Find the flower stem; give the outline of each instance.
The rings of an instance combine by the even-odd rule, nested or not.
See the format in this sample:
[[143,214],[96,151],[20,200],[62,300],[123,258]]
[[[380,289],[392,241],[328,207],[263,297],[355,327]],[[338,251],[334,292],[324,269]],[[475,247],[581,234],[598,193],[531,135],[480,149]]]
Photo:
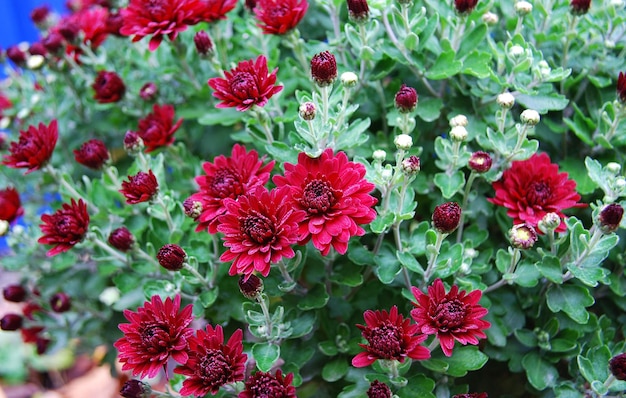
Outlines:
[[523,143],[526,138],[528,133],[529,125],[525,124],[524,123],[521,130],[518,134],[517,140],[516,144],[514,148],[507,156],[504,160],[504,165],[506,166],[518,153]]
[[168,228],[170,232],[174,231],[175,227],[169,211],[167,206],[162,197],[159,193],[154,200],[154,202],[160,206],[163,210],[165,218],[165,220],[168,226]]
[[433,251],[426,270],[424,274],[424,285],[427,284],[434,271],[439,253],[444,239],[448,234],[437,231],[436,233],[437,235],[436,240]]
[[[600,228],[594,229],[594,231],[589,242],[583,251],[580,255],[576,260],[574,264],[574,267],[578,268],[582,262],[586,259],[593,250],[603,235],[604,235]],[[563,282],[566,282],[574,277],[572,273],[568,270],[563,276]]]
[[260,305],[265,318],[266,330],[266,336],[269,343],[272,339],[273,325],[271,315],[269,311],[268,301],[267,296],[263,293],[257,294],[257,300]]
[[463,199],[461,207],[462,210],[459,222],[459,226],[457,232],[456,243],[461,243],[464,227],[464,220],[469,197],[473,183],[477,175],[472,169],[469,177],[466,183],[465,188],[463,195]]
[[428,346],[427,349],[432,352],[432,351],[440,345],[439,339],[436,337],[435,337]]
[[310,65],[305,55],[304,43],[300,36],[298,29],[293,29],[288,36],[289,44],[296,58],[302,67],[302,71],[306,74],[310,67]]
[[210,289],[213,289],[213,286],[212,286],[210,281],[200,274],[196,269],[186,262],[184,262],[183,265],[184,269],[190,273],[199,280]]
[[108,245],[93,233],[89,233],[87,236],[88,240],[92,242],[113,257],[119,260],[125,264],[127,264],[128,258],[121,253],[115,250]]
[[[514,248],[509,267],[504,275],[509,275],[514,273],[517,266],[521,258],[521,254],[520,249]],[[510,283],[510,281],[502,278],[492,285],[487,287],[482,294],[490,292]]]
[[174,49],[183,71],[186,75],[191,83],[197,91],[201,91],[202,87],[199,82],[198,82],[194,73],[186,59],[186,50],[180,40],[172,40],[172,45]]
[[86,203],[89,210],[94,214],[99,212],[99,209],[84,198],[73,186],[68,183],[58,171],[52,166],[49,164],[44,167],[44,171],[48,173],[56,182],[68,191],[71,197],[78,200],[82,200]]

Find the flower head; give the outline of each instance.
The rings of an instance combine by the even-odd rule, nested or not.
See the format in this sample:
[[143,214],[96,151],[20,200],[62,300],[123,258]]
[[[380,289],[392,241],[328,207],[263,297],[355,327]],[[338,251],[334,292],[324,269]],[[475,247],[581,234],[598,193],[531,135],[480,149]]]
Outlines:
[[170,40],[175,40],[178,34],[187,29],[188,24],[198,12],[199,3],[182,0],[130,0],[128,6],[120,11],[123,18],[123,25],[119,32],[126,36],[133,36],[132,42],[138,41],[151,34],[149,45],[150,52],[156,50],[166,34]]
[[180,391],[181,395],[188,395],[203,396],[209,393],[216,394],[223,385],[244,379],[245,364],[248,356],[243,353],[243,346],[242,342],[243,334],[242,329],[237,329],[225,345],[222,326],[218,325],[214,329],[211,325],[207,325],[206,330],[198,330],[195,336],[189,337],[189,358],[183,365],[176,368],[173,372],[187,376]]
[[151,152],[161,147],[171,145],[174,141],[174,135],[184,120],[180,119],[174,124],[175,112],[173,105],[162,105],[154,104],[152,112],[139,121],[137,134],[141,137],[146,148],[146,153]]
[[271,264],[276,263],[283,258],[292,258],[295,254],[292,247],[300,238],[299,224],[305,219],[306,213],[294,206],[291,200],[291,190],[287,187],[277,188],[269,192],[262,186],[258,186],[247,195],[242,195],[236,200],[228,198],[224,201],[227,213],[219,217],[218,231],[224,233],[224,245],[229,249],[220,257],[221,261],[233,261],[229,271],[229,275],[242,274],[248,277],[256,271],[267,277],[269,273]]
[[92,85],[94,92],[94,99],[100,103],[111,103],[120,101],[124,95],[126,88],[124,83],[117,73],[110,71],[99,71]]
[[190,16],[186,22],[190,25],[194,25],[200,22],[214,22],[220,20],[226,19],[226,14],[235,8],[237,4],[237,0],[197,0],[197,5],[192,16]]
[[6,331],[13,331],[17,330],[21,328],[23,323],[23,318],[21,315],[13,313],[8,313],[3,316],[0,320],[0,329]]
[[61,208],[52,214],[44,214],[40,217],[43,223],[40,226],[43,236],[38,239],[39,244],[56,245],[47,252],[47,256],[51,257],[63,252],[67,251],[75,245],[83,240],[88,228],[90,218],[87,209],[86,203],[81,199],[77,202],[72,198],[70,204],[64,203]]
[[603,233],[610,233],[614,232],[619,228],[624,212],[623,207],[618,203],[613,203],[603,207],[598,216],[598,222]]
[[247,153],[244,146],[237,144],[232,147],[231,157],[226,157],[222,155],[216,157],[212,163],[208,162],[202,163],[205,174],[194,179],[199,186],[199,192],[192,195],[189,199],[202,204],[202,212],[197,219],[199,223],[196,232],[207,228],[209,233],[213,234],[217,233],[218,217],[226,212],[226,208],[223,203],[226,198],[236,199],[259,185],[263,185],[269,180],[270,172],[274,166],[275,162],[271,161],[264,165],[258,154],[254,149]]
[[[564,217],[562,210],[574,207],[582,207],[586,204],[577,203],[581,196],[576,192],[576,182],[568,178],[568,173],[558,173],[558,165],[551,163],[549,156],[543,152],[523,161],[514,161],[509,169],[504,172],[501,179],[493,184],[496,197],[487,199],[492,203],[507,208],[507,215],[512,218],[514,224],[527,223],[536,228],[540,220],[549,212],[557,213],[560,217]],[[567,228],[562,221],[556,232],[563,232]]]
[[428,295],[414,286],[412,292],[417,301],[412,304],[416,307],[411,311],[411,315],[421,332],[428,335],[435,334],[439,341],[443,352],[448,357],[452,355],[455,340],[464,345],[469,344],[478,345],[478,338],[486,338],[486,334],[482,331],[490,327],[490,323],[481,319],[489,311],[478,304],[483,293],[479,290],[472,291],[468,294],[464,291],[459,291],[458,286],[454,285],[447,294],[441,279],[437,279],[428,289]]
[[18,217],[22,215],[24,211],[21,205],[20,197],[16,189],[12,187],[5,188],[7,189],[0,190],[0,219],[11,223],[17,219]]
[[349,161],[344,151],[335,154],[329,147],[318,158],[311,158],[303,152],[298,155],[298,164],[285,163],[285,176],[275,176],[272,181],[278,186],[289,186],[296,206],[307,213],[306,218],[300,224],[300,244],[304,244],[311,238],[314,246],[326,256],[332,248],[345,255],[349,239],[353,236],[361,236],[366,232],[359,225],[368,224],[376,218],[376,211],[372,208],[378,200],[369,194],[374,189],[374,185],[365,179],[366,168],[361,164]]
[[454,0],[454,5],[457,12],[461,14],[468,13],[470,13],[476,6],[478,2],[478,0]]
[[623,103],[626,103],[626,75],[624,72],[620,72],[618,77],[617,90],[618,99]]
[[623,353],[613,357],[609,362],[609,368],[614,377],[618,380],[626,381],[626,353]]
[[264,286],[263,282],[260,278],[253,274],[247,276],[242,274],[238,282],[239,288],[243,296],[251,300],[255,300],[259,294],[263,292]]
[[392,398],[392,393],[388,385],[378,380],[374,380],[370,385],[370,386],[366,393],[368,398]]
[[139,134],[133,131],[126,131],[123,141],[124,147],[128,154],[134,155],[142,151],[144,147],[144,143]]
[[399,90],[395,95],[395,107],[402,113],[409,113],[415,109],[418,101],[418,96],[417,91],[413,88],[403,84]]
[[350,19],[356,22],[362,22],[366,21],[369,17],[369,8],[367,0],[347,0],[347,5]]
[[47,19],[50,14],[50,10],[49,6],[45,5],[41,5],[41,6],[36,7],[31,11],[30,16],[31,20],[37,25],[43,25]]
[[440,233],[448,234],[454,231],[459,225],[462,210],[456,202],[447,202],[436,207],[432,215],[433,227]]
[[581,15],[586,14],[589,10],[591,4],[591,0],[571,0],[570,3],[570,10],[572,14],[577,15]]
[[411,324],[411,320],[398,313],[398,308],[394,305],[389,312],[385,310],[379,311],[366,310],[364,314],[366,325],[356,325],[362,332],[362,336],[367,340],[368,344],[359,344],[365,351],[358,354],[352,359],[352,365],[356,367],[363,367],[371,365],[378,359],[404,361],[406,357],[418,360],[428,359],[431,355],[428,349],[420,345],[427,337],[426,333],[418,336],[419,328],[416,324]]
[[468,164],[469,168],[478,173],[484,173],[490,170],[492,165],[492,159],[490,155],[486,152],[482,151],[478,151],[471,154]]
[[274,375],[264,372],[257,372],[253,375],[249,377],[245,384],[245,390],[238,395],[238,398],[263,398],[267,397],[278,398],[297,398],[295,387],[292,385],[293,377],[293,372],[283,376],[282,372],[279,368]]
[[206,31],[202,30],[196,33],[193,38],[196,50],[202,56],[208,56],[212,54],[214,50],[212,41]]
[[253,10],[259,22],[258,25],[265,34],[272,34],[281,35],[286,33],[295,28],[305,15],[309,5],[307,0],[258,0]]
[[127,204],[135,204],[152,200],[158,192],[158,182],[151,169],[148,173],[140,171],[134,176],[128,176],[128,181],[122,181],[122,189],[119,191],[125,196]]
[[58,137],[58,133],[57,120],[55,119],[47,126],[40,122],[37,127],[29,126],[28,130],[20,131],[19,142],[11,142],[9,149],[10,155],[5,155],[2,164],[6,165],[13,168],[28,168],[26,174],[39,169],[45,165],[51,157],[55,147]]
[[256,60],[250,60],[239,62],[236,68],[229,71],[225,71],[225,78],[218,77],[209,79],[208,84],[214,91],[213,96],[222,101],[215,106],[221,108],[235,107],[239,111],[246,111],[255,105],[263,107],[271,97],[282,90],[283,86],[279,85],[275,85],[277,77],[276,75],[278,68],[274,69],[271,73],[268,73],[267,59],[264,55],[260,55]]
[[125,382],[120,391],[120,395],[124,398],[149,398],[153,395],[151,394],[152,390],[150,385],[139,380],[132,379]]
[[109,236],[108,239],[109,244],[118,250],[122,252],[126,252],[130,250],[135,241],[134,237],[130,231],[125,227],[121,227],[112,231]]
[[171,271],[177,271],[183,268],[187,255],[185,251],[178,245],[174,244],[166,244],[160,248],[157,254],[157,259],[160,265],[164,268]]
[[60,313],[68,311],[71,307],[71,298],[66,293],[60,292],[55,294],[51,297],[49,302],[52,310],[55,312]]
[[517,224],[513,226],[509,232],[509,239],[512,246],[518,249],[528,249],[534,246],[538,238],[536,230],[531,226],[525,223],[523,224]]
[[20,302],[24,301],[27,295],[26,289],[21,285],[11,284],[13,285],[8,285],[3,288],[3,297],[6,301],[13,302]]
[[100,140],[96,139],[92,139],[82,144],[80,148],[74,151],[75,160],[79,163],[85,166],[96,170],[101,169],[104,164],[108,161],[110,157],[109,152],[105,144]]
[[143,100],[148,101],[152,101],[156,98],[158,93],[158,89],[157,85],[153,82],[148,82],[142,86],[139,92],[139,95]]
[[311,69],[311,75],[314,82],[321,87],[327,86],[332,84],[338,75],[337,66],[335,57],[330,51],[323,51],[313,56],[310,63]]
[[185,363],[189,357],[188,341],[193,333],[193,329],[188,327],[193,320],[191,303],[180,311],[181,298],[177,294],[173,300],[169,297],[163,302],[159,296],[155,295],[135,312],[126,309],[123,314],[130,323],[125,323],[118,326],[125,335],[114,343],[119,353],[119,360],[123,365],[121,370],[131,370],[134,376],[145,377],[154,377],[166,364],[170,357],[180,363]]

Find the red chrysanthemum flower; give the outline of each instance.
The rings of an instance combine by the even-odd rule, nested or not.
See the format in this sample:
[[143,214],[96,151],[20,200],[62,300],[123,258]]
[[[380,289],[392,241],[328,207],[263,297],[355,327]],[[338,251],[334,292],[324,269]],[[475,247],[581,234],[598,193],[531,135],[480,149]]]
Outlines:
[[374,380],[370,385],[370,386],[366,393],[368,398],[392,398],[392,393],[389,387],[384,383],[378,380]]
[[0,191],[0,219],[11,223],[17,218],[22,215],[24,211],[21,206],[21,202],[20,197],[17,190],[13,187],[9,187]]
[[198,330],[195,336],[189,337],[189,358],[183,365],[176,368],[173,372],[187,376],[180,391],[181,395],[203,396],[209,393],[216,394],[223,385],[244,379],[245,364],[248,356],[243,353],[243,334],[241,329],[236,330],[225,345],[222,327],[218,325],[214,328],[207,324],[206,331]]
[[174,299],[167,297],[164,303],[159,296],[155,295],[135,312],[124,310],[124,315],[130,323],[122,324],[118,326],[125,335],[114,343],[119,353],[119,361],[123,363],[122,370],[131,370],[134,376],[145,377],[154,377],[166,364],[170,357],[182,364],[189,359],[189,351],[188,342],[192,337],[193,329],[188,327],[193,320],[191,303],[180,310],[181,299],[180,295],[176,295]]
[[349,161],[344,152],[333,153],[333,149],[328,148],[317,158],[311,158],[304,153],[299,153],[297,165],[285,163],[285,176],[274,176],[273,181],[277,186],[289,186],[296,206],[306,211],[307,217],[300,225],[301,245],[312,239],[314,246],[321,251],[322,255],[327,255],[332,247],[340,253],[345,254],[351,236],[361,236],[366,232],[359,225],[368,224],[376,218],[376,211],[372,208],[378,200],[369,194],[376,186],[364,179],[366,171],[363,165]]
[[125,196],[127,204],[135,204],[152,200],[158,191],[158,182],[151,169],[148,173],[140,171],[134,176],[128,176],[128,181],[122,181],[122,189],[119,191]]
[[194,25],[201,22],[212,22],[224,19],[226,19],[226,14],[235,8],[237,4],[237,0],[197,0],[197,6],[193,15],[189,17],[186,22],[190,25]]
[[146,36],[151,35],[149,46],[150,51],[156,50],[166,34],[170,40],[175,40],[179,32],[186,30],[189,22],[198,12],[199,3],[193,1],[181,0],[131,0],[128,6],[120,11],[123,18],[123,25],[119,32],[126,36],[134,36],[132,40],[134,42],[138,41]]
[[292,385],[293,377],[293,373],[290,373],[283,377],[282,371],[280,369],[276,371],[275,375],[263,372],[257,372],[253,375],[249,377],[245,384],[245,390],[238,395],[238,398],[264,398],[268,397],[275,398],[297,398],[295,387]]
[[613,357],[609,362],[609,369],[614,377],[618,380],[626,381],[626,353],[622,353]]
[[296,254],[291,246],[299,240],[299,224],[306,216],[305,212],[294,207],[291,198],[291,190],[287,187],[277,188],[269,192],[262,186],[258,186],[248,194],[240,196],[236,200],[228,198],[223,201],[227,211],[225,215],[220,216],[217,231],[224,233],[224,245],[229,249],[219,257],[221,261],[229,261],[234,260],[229,271],[230,275],[241,274],[245,275],[246,279],[256,271],[260,272],[264,277],[269,274],[271,264],[276,263],[283,258],[291,258]]
[[264,34],[273,34],[282,35],[295,28],[305,15],[309,5],[307,0],[258,0],[253,10],[259,22],[257,25],[261,28]]
[[71,204],[64,203],[61,208],[52,214],[44,214],[40,217],[43,223],[39,226],[44,236],[38,239],[38,243],[56,246],[47,252],[47,256],[51,257],[63,252],[67,251],[82,240],[87,232],[90,219],[87,209],[86,203],[81,199],[77,202],[71,198]]
[[50,10],[49,6],[45,5],[41,5],[41,6],[36,7],[31,11],[30,16],[31,20],[37,25],[43,25],[43,24],[46,20],[50,14]]
[[418,101],[418,95],[416,90],[412,87],[402,84],[399,90],[395,95],[394,100],[395,107],[402,113],[407,113],[411,112],[416,108]]
[[[504,172],[502,178],[498,181],[493,183],[495,198],[487,198],[492,203],[507,208],[507,215],[512,218],[514,224],[528,223],[536,229],[540,220],[548,213],[553,212],[564,218],[562,210],[574,207],[583,207],[587,205],[578,203],[581,197],[576,191],[576,182],[569,179],[567,173],[558,173],[558,164],[552,164],[547,153],[537,154],[524,161],[514,161],[509,169]],[[561,222],[556,231],[561,232],[566,230],[565,222]]]
[[436,279],[432,285],[428,287],[428,295],[424,293],[416,287],[412,287],[412,292],[417,302],[412,303],[415,307],[410,314],[417,324],[420,331],[427,335],[435,334],[439,341],[443,352],[448,357],[452,355],[455,340],[464,345],[469,344],[478,345],[478,338],[487,338],[483,330],[491,327],[490,323],[482,319],[489,311],[478,304],[483,292],[476,290],[469,293],[459,290],[458,286],[453,285],[449,292],[445,293],[445,288],[441,279]]
[[71,16],[77,23],[83,33],[83,42],[90,45],[94,49],[100,46],[106,39],[111,30],[108,25],[109,19],[109,13],[108,9],[100,7],[93,7],[76,13]]
[[398,308],[394,305],[389,312],[385,310],[377,311],[368,310],[364,312],[365,325],[356,325],[362,332],[362,336],[367,340],[369,344],[359,344],[365,351],[358,354],[352,359],[352,365],[356,367],[365,367],[370,365],[378,359],[404,361],[406,357],[418,360],[424,360],[430,358],[430,352],[427,348],[419,345],[427,338],[427,334],[417,335],[419,329],[418,325],[412,324],[409,319],[398,313]]
[[174,123],[175,115],[175,108],[171,105],[165,105],[161,106],[156,104],[153,107],[153,111],[144,118],[139,121],[137,134],[141,137],[146,148],[146,153],[149,153],[161,147],[171,145],[174,141],[174,134],[183,122],[182,118]]
[[20,131],[19,142],[11,142],[9,149],[10,155],[5,155],[2,164],[6,165],[12,168],[27,168],[26,174],[39,169],[44,166],[51,157],[55,147],[58,137],[58,133],[57,120],[55,119],[47,126],[40,122],[38,127],[31,126],[25,131]]
[[212,78],[208,80],[208,85],[215,90],[213,96],[222,101],[215,106],[221,108],[235,107],[239,111],[246,111],[255,105],[263,107],[271,97],[282,90],[283,86],[279,85],[275,85],[277,77],[276,75],[278,68],[275,68],[270,74],[268,71],[267,60],[264,55],[260,55],[255,61],[249,60],[240,62],[236,68],[225,72],[225,78]]
[[259,159],[258,151],[252,150],[248,153],[243,145],[235,144],[232,149],[230,158],[222,155],[216,157],[213,163],[203,162],[203,168],[206,175],[196,177],[195,181],[199,186],[199,191],[190,197],[191,203],[198,202],[202,204],[202,211],[197,220],[199,224],[195,231],[206,229],[212,234],[217,233],[218,217],[226,212],[226,208],[223,203],[226,198],[236,199],[240,196],[250,191],[257,186],[263,185],[269,180],[270,172],[276,163],[272,160],[263,166],[263,159]]
[[337,69],[336,58],[330,51],[322,51],[312,57],[310,64],[311,70],[311,76],[313,80],[318,86],[323,87],[331,85],[336,78],[338,73]]
[[124,83],[117,73],[110,71],[99,71],[91,87],[94,89],[94,99],[99,103],[112,103],[120,101],[124,95],[126,88]]
[[129,251],[132,247],[135,242],[135,239],[131,232],[125,227],[119,227],[111,232],[108,238],[109,244],[118,250],[125,252]]
[[620,72],[618,78],[617,87],[616,87],[618,98],[621,102],[626,104],[626,75],[624,72]]
[[12,102],[5,96],[1,93],[0,94],[0,117],[4,116],[3,115],[3,111],[12,107]]
[[454,0],[454,5],[458,13],[468,13],[472,11],[476,6],[478,2],[478,0]]
[[108,161],[110,157],[109,152],[105,144],[100,140],[96,139],[92,139],[82,144],[80,148],[73,151],[76,161],[85,166],[97,170],[101,169],[104,164]]

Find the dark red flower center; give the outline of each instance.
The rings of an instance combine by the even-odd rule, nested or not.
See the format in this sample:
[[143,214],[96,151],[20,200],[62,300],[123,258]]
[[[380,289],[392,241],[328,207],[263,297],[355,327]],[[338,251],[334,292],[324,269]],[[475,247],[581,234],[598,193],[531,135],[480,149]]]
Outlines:
[[531,182],[530,188],[528,191],[528,199],[531,204],[539,205],[543,205],[548,201],[551,196],[551,191],[550,187],[546,182],[542,181]]
[[467,314],[467,310],[465,305],[460,301],[456,299],[448,301],[448,300],[443,301],[437,305],[432,315],[432,318],[440,331],[448,331],[457,329],[463,325]]
[[204,358],[202,358],[196,370],[197,374],[203,381],[205,385],[218,386],[225,384],[230,380],[232,372],[230,365],[224,353],[220,350],[214,349],[210,349]]
[[272,221],[268,217],[258,212],[253,212],[253,213],[240,220],[241,228],[246,235],[255,242],[261,244],[267,244],[273,239],[275,232]]
[[169,338],[169,334],[164,325],[156,324],[158,325],[150,325],[145,328],[140,332],[141,336],[141,340],[145,347],[151,352],[160,352],[164,348],[165,348],[170,339]]
[[231,92],[238,97],[243,97],[250,98],[250,92],[256,85],[254,76],[248,72],[237,72],[230,81]]
[[236,171],[230,168],[222,168],[217,170],[209,183],[212,195],[219,198],[224,198],[228,197],[235,198],[244,193],[244,189],[241,182],[242,178]]
[[289,8],[285,6],[277,6],[271,8],[269,14],[270,18],[277,20],[281,19],[290,12]]
[[65,235],[71,234],[75,228],[74,218],[69,215],[59,215],[55,221],[56,229],[60,234]]
[[248,389],[252,393],[254,398],[267,398],[282,397],[284,394],[284,386],[278,382],[275,378],[267,375],[263,375],[259,376],[257,375],[254,380],[254,385],[249,386]]
[[381,358],[393,359],[394,358],[399,358],[403,351],[401,344],[401,332],[398,327],[388,322],[380,326],[371,329],[368,335],[365,337],[369,343],[369,350]]
[[308,182],[303,191],[303,194],[300,203],[310,214],[323,214],[328,212],[337,201],[340,192],[332,188],[332,187],[327,181],[319,179],[315,179]]
[[164,19],[166,12],[165,5],[163,4],[165,0],[148,0],[145,4],[145,8],[153,19],[160,20]]

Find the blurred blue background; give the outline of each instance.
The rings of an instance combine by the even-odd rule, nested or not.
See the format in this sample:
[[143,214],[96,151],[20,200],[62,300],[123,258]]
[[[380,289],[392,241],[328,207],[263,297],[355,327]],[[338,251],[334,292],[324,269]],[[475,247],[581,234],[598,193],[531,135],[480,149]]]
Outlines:
[[42,5],[48,5],[52,10],[62,14],[66,14],[65,0],[0,0],[0,48],[5,49],[10,46],[23,41],[33,42],[39,39],[39,33],[30,18],[31,11],[36,7]]

